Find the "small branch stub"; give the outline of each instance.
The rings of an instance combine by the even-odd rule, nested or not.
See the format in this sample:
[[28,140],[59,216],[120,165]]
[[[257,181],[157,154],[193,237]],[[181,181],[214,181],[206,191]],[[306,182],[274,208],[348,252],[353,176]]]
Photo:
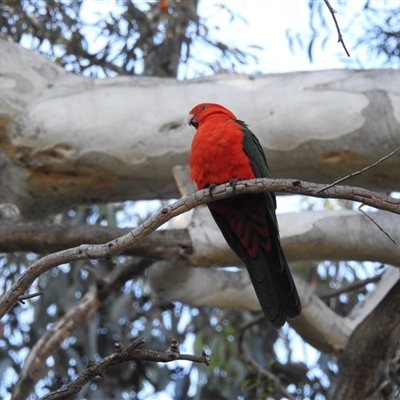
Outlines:
[[171,358],[171,360],[175,360],[179,358],[180,355],[179,346],[178,342],[174,339],[172,339],[170,346],[170,348],[164,353],[168,354],[169,358]]
[[116,342],[114,346],[116,352],[119,353],[124,351],[125,349],[125,348],[121,342]]

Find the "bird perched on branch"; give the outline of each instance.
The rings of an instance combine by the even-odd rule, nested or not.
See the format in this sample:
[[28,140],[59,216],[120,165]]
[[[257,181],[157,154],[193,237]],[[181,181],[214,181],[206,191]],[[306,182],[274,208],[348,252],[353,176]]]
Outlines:
[[[272,191],[258,194],[245,194],[213,202],[208,204],[212,215],[228,244],[246,265],[257,296],[265,316],[276,329],[283,326],[287,318],[294,318],[300,315],[301,305],[293,279],[280,243],[276,212],[276,198]],[[237,119],[233,113],[221,105],[212,103],[203,103],[194,107],[189,113],[188,123],[197,129],[192,142],[190,158],[191,178],[196,182],[198,189],[212,188],[216,185],[229,182],[234,186],[238,180],[243,180],[264,177],[270,178],[270,174],[264,152],[257,138],[243,121]]]

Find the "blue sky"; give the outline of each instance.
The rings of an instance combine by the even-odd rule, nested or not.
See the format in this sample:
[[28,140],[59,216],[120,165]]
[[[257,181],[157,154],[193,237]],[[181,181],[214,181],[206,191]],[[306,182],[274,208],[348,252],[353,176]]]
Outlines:
[[[352,61],[353,69],[357,58],[361,60],[364,68],[382,68],[383,57],[375,57],[362,46],[353,50],[353,45],[361,38],[364,32],[363,26],[371,26],[371,13],[367,18],[364,10],[365,0],[350,0],[346,1],[330,0],[330,4],[337,11],[336,17],[352,59],[348,59],[342,46],[338,41],[338,36],[334,22],[328,9],[322,0],[313,0],[314,4],[319,2],[330,33],[318,25],[319,18],[314,19],[314,23],[319,33],[319,37],[316,42],[313,53],[314,58],[312,64],[309,60],[306,48],[302,50],[298,47],[294,54],[290,50],[286,33],[289,28],[293,32],[310,33],[309,26],[309,0],[230,0],[220,1],[204,0],[199,2],[199,14],[210,23],[220,26],[219,34],[221,38],[233,44],[240,49],[252,44],[262,46],[264,50],[256,52],[259,57],[259,64],[257,68],[261,73],[279,73],[286,72],[345,68],[346,64],[342,60]],[[400,4],[398,0],[370,0],[370,7],[381,10],[397,8]],[[231,23],[229,13],[223,11],[224,6],[247,21],[247,24],[238,17]],[[385,18],[384,14],[376,14],[372,19],[376,22]],[[242,72],[252,73],[254,68],[252,64]],[[327,37],[323,49],[321,45],[323,36]],[[309,40],[305,40],[306,46]]]
[[[309,13],[307,1],[291,0],[228,0],[217,2],[208,0],[199,3],[199,14],[203,16],[210,16],[209,21],[219,25],[224,28],[220,32],[221,38],[228,40],[239,48],[245,48],[249,45],[257,45],[264,47],[262,51],[255,52],[259,58],[259,67],[261,73],[277,73],[304,70],[311,70],[337,68],[343,68],[343,64],[338,61],[336,54],[343,51],[341,45],[337,43],[337,34],[332,19],[332,37],[327,42],[324,51],[319,51],[313,63],[310,63],[306,52],[299,50],[294,54],[290,51],[286,34],[287,28],[296,31],[306,31],[309,23]],[[245,19],[247,23],[237,17],[233,22],[229,22],[229,14],[223,12],[218,4],[222,4]],[[253,65],[249,65],[248,72],[252,72]],[[347,17],[342,15],[343,25]],[[328,9],[325,16],[330,17]],[[342,16],[338,15],[339,23]],[[356,0],[355,3],[361,3]]]
[[[290,50],[285,32],[290,29],[296,32],[308,31],[309,19],[308,0],[225,0],[221,1],[209,0],[201,0],[199,4],[198,12],[214,37],[219,38],[223,42],[245,50],[251,45],[261,46],[263,50],[252,50],[253,54],[257,55],[259,64],[251,62],[246,66],[241,67],[239,72],[248,73],[278,73],[296,71],[343,68],[343,64],[338,58],[338,54],[344,55],[344,51],[341,45],[337,41],[337,33],[332,19],[328,9],[324,6],[323,11],[332,29],[331,34],[323,50],[317,45],[313,64],[309,61],[307,52],[298,48],[294,55]],[[94,13],[108,13],[115,8],[115,0],[89,0],[84,3],[83,14],[92,21],[96,20]],[[364,0],[352,0],[345,8],[347,14],[343,14],[338,7],[337,19],[341,27],[345,28],[351,19],[364,3]],[[356,38],[349,34],[344,38],[349,49]],[[198,50],[204,58],[213,57],[206,49],[200,47]],[[232,21],[228,9],[233,12],[236,16]],[[331,4],[335,8],[337,0],[331,0]],[[143,1],[143,7],[146,8],[147,1]],[[189,72],[185,77],[191,77]],[[214,25],[220,29],[213,29]],[[135,2],[140,5],[140,0]]]

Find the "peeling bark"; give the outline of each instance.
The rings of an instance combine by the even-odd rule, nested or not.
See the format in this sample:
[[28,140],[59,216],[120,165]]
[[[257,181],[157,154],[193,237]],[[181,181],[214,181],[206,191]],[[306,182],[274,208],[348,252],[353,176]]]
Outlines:
[[[35,218],[75,205],[131,199],[173,198],[179,195],[170,170],[173,166],[187,163],[190,144],[194,132],[186,125],[186,114],[194,104],[205,100],[223,103],[248,123],[259,138],[266,152],[274,177],[288,177],[320,182],[331,182],[341,176],[367,166],[400,145],[400,71],[392,70],[352,71],[344,70],[249,76],[225,75],[180,82],[172,79],[137,77],[122,77],[103,79],[86,78],[67,73],[47,59],[13,44],[0,40],[0,94],[0,185],[6,189],[0,192],[0,202],[16,203],[26,217]],[[400,157],[394,157],[367,173],[353,178],[351,184],[379,191],[399,190],[400,174]]]

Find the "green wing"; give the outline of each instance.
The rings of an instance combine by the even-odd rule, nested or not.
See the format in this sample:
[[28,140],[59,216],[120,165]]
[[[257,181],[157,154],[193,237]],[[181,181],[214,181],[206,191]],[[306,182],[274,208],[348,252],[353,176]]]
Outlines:
[[[260,143],[258,139],[243,121],[238,120],[239,125],[242,127],[244,134],[243,146],[245,152],[248,156],[251,162],[251,165],[256,177],[259,178],[271,178],[271,177],[265,154]],[[276,198],[274,192],[265,192],[264,195],[266,205],[270,215],[274,222],[277,233],[278,231],[278,225],[275,212],[276,208]]]

